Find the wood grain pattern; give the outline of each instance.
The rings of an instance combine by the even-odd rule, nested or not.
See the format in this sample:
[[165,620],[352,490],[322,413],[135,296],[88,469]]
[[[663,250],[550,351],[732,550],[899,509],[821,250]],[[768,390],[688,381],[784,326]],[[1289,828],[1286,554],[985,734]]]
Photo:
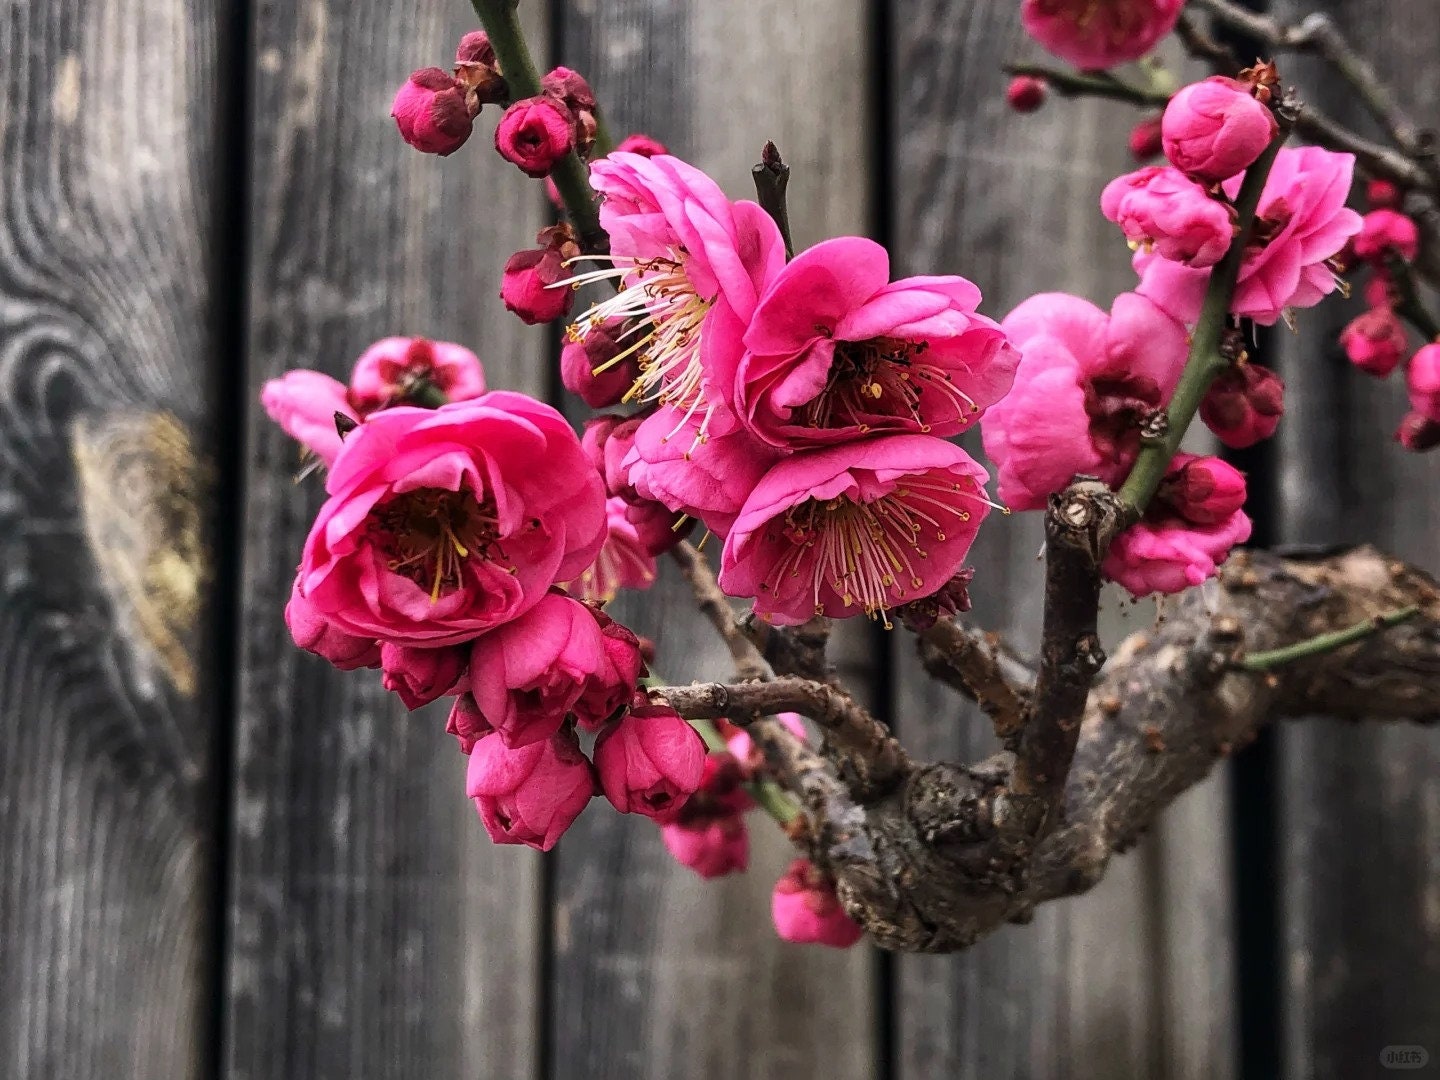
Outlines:
[[[1179,804],[1159,834],[1110,865],[1105,881],[1086,897],[1043,907],[1030,926],[1007,929],[960,956],[898,960],[898,1076],[984,1078],[1054,1075],[1102,1078],[1145,1075],[1232,1076],[1228,946],[1223,920],[1188,892],[1200,880],[1222,893],[1227,879],[1222,792],[1213,781]],[[1098,192],[1108,179],[1131,167],[1120,135],[1139,115],[1106,103],[1057,101],[1038,114],[1020,119],[1006,109],[1000,63],[1034,50],[1020,32],[1015,5],[960,5],[924,0],[893,4],[894,247],[900,272],[960,272],[987,290],[985,310],[999,316],[1033,292],[1072,291],[1106,306],[1117,292],[1134,286],[1125,245],[1097,211]],[[974,550],[976,623],[1008,633],[1021,649],[1033,649],[1040,621],[1041,531],[1037,514],[989,522]],[[897,635],[897,707],[905,743],[916,755],[975,760],[995,748],[985,717],[924,679],[907,636]],[[1150,609],[1125,606],[1112,594],[1101,630],[1110,642],[1148,623]]]
[[[1280,796],[1283,1031],[1286,1075],[1326,1080],[1382,1074],[1378,1055],[1386,1045],[1419,1044],[1428,1047],[1433,1071],[1440,1047],[1440,799],[1440,741],[1428,730],[1352,728],[1327,721],[1305,721],[1280,732]],[[1338,330],[1362,308],[1358,299],[1301,313],[1298,337],[1285,336],[1282,372],[1287,382],[1287,415],[1281,427],[1283,540],[1291,542],[1373,542],[1434,572],[1440,570],[1440,456],[1407,454],[1388,439],[1406,406],[1400,375],[1381,383],[1352,369],[1335,343]],[[1426,0],[1355,0],[1329,6],[1340,25],[1364,51],[1385,57],[1385,76],[1424,125],[1434,125],[1440,29]],[[1363,115],[1333,82],[1311,65],[1292,65],[1288,74],[1319,107],[1363,124]],[[1293,17],[1298,5],[1286,4],[1276,14]]]
[[[871,952],[863,948],[844,953],[780,943],[770,927],[769,894],[792,851],[762,815],[751,819],[752,861],[749,873],[706,883],[668,857],[649,823],[619,819],[600,803],[589,810],[558,848],[552,1026],[552,1075],[562,1079],[703,1076],[707,1078],[861,1078],[874,1076],[877,1037]],[[831,0],[741,1],[721,5],[627,0],[617,3],[565,5],[562,59],[589,76],[617,134],[644,129],[712,175],[734,197],[754,197],[749,172],[765,139],[774,139],[792,166],[791,210],[798,243],[864,228],[870,188],[863,162],[865,127],[864,40],[860,6]],[[696,619],[683,583],[669,566],[653,592],[618,603],[620,617],[659,642],[659,669],[687,679],[728,675],[725,651]],[[804,48],[829,57],[825,65],[785,63]]]
[[544,393],[546,337],[505,313],[498,300],[499,271],[508,252],[531,241],[543,218],[543,193],[489,150],[494,110],[482,116],[471,144],[446,160],[417,154],[401,142],[388,113],[394,89],[417,66],[450,64],[456,40],[475,24],[454,0],[356,5],[309,0],[255,7],[248,388],[249,444],[240,694],[233,821],[225,1069],[234,1078],[474,1076],[524,1077],[538,1067],[539,863],[529,851],[491,846],[464,797],[464,759],[445,732],[443,704],[407,716],[371,671],[342,674],[292,647],[280,617],[303,537],[321,496],[319,483],[290,484],[297,452],[254,401],[263,380],[293,366],[314,366],[343,375],[365,344],[385,334],[412,333],[465,343],[480,352],[490,385]]
[[[200,0],[103,0],[94,3],[0,4],[0,456],[0,886],[0,1074],[9,1077],[192,1077],[204,1066],[212,955],[208,952],[213,894],[214,722],[206,676],[202,513],[216,402],[205,373],[213,359],[216,142],[214,103],[223,74],[218,29],[229,6]],[[144,55],[164,56],[163,69],[142,70]]]

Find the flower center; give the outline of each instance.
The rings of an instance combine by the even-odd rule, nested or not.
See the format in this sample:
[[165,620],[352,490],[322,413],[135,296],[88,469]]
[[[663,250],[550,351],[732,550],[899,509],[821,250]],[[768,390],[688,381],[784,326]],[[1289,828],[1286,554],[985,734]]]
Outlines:
[[700,432],[703,438],[711,409],[704,401],[700,352],[702,324],[714,301],[700,296],[685,271],[683,258],[673,256],[636,261],[620,256],[606,257],[617,265],[576,275],[559,284],[575,287],[598,281],[618,281],[621,286],[616,295],[592,306],[566,331],[572,341],[582,341],[591,331],[613,319],[640,319],[620,337],[623,350],[599,369],[616,365],[634,354],[640,373],[623,400],[653,402],[683,410],[687,419],[704,409]]
[[861,435],[869,432],[875,416],[908,416],[923,433],[932,429],[921,413],[922,396],[927,389],[954,407],[956,417],[979,411],[972,398],[955,387],[949,372],[922,359],[929,343],[888,338],[878,338],[860,342],[837,342],[827,383],[820,393],[800,410],[799,423],[814,428],[856,427]]
[[957,497],[986,500],[960,483],[927,476],[914,476],[886,495],[867,503],[842,496],[828,500],[808,500],[791,508],[779,522],[779,534],[770,532],[770,540],[783,535],[793,546],[776,564],[774,577],[797,576],[808,567],[813,576],[813,597],[816,615],[824,614],[819,592],[827,583],[847,606],[858,605],[869,618],[881,617],[887,629],[892,625],[885,610],[906,600],[907,590],[924,587],[921,564],[930,556],[925,543],[946,541],[946,529],[970,520],[971,513],[955,504]]
[[1108,457],[1118,457],[1139,445],[1140,429],[1146,416],[1161,405],[1161,395],[1158,385],[1149,376],[1114,376],[1096,378],[1085,386],[1085,409],[1090,418],[1090,434],[1098,449]]
[[388,569],[410,579],[429,592],[432,603],[463,586],[463,571],[469,559],[506,563],[499,542],[500,534],[494,501],[488,495],[479,499],[469,490],[423,489],[400,494],[373,509],[370,515],[368,537],[386,557]]

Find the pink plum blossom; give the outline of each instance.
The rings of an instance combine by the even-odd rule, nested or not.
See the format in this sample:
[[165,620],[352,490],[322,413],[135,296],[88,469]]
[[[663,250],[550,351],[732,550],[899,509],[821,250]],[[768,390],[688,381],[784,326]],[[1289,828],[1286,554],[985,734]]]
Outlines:
[[361,419],[350,402],[346,385],[319,371],[295,369],[265,383],[261,393],[261,401],[268,414],[290,437],[328,466],[340,452],[343,440],[337,428],[336,413],[354,423]]
[[473,110],[467,99],[466,92],[453,75],[441,69],[432,67],[415,71],[397,92],[392,107],[392,115],[404,140],[413,147],[424,152],[445,156],[457,150],[470,136],[479,104],[475,104]]
[[661,836],[666,849],[681,864],[693,870],[703,879],[712,879],[748,869],[749,839],[746,823],[740,815],[729,815],[701,818],[691,822],[661,824]]
[[533,178],[545,177],[560,159],[570,152],[575,143],[574,118],[563,102],[549,95],[541,95],[512,103],[506,110],[495,130],[495,147],[502,156]]
[[567,340],[562,349],[560,363],[562,382],[566,389],[580,397],[590,408],[605,408],[618,404],[639,374],[639,365],[630,349],[634,343],[634,333],[628,333],[635,325],[613,320],[595,327],[580,340]]
[[642,665],[634,635],[630,635],[629,656],[619,667],[612,659],[595,612],[585,604],[555,591],[517,618],[476,639],[470,655],[470,690],[484,719],[510,748],[521,746],[553,736],[572,712],[588,726],[597,726],[631,699]]
[[1393,255],[1407,261],[1414,260],[1419,253],[1420,235],[1418,226],[1412,218],[1394,209],[1381,208],[1370,211],[1363,217],[1360,229],[1353,239],[1353,250],[1356,257],[1367,262],[1384,264],[1385,259]]
[[596,789],[592,767],[572,737],[561,734],[517,748],[508,748],[498,735],[485,735],[474,745],[467,767],[467,794],[472,800],[492,841],[503,844],[522,844],[548,852],[588,804]]
[[595,562],[577,579],[567,587],[583,600],[598,603],[608,603],[624,588],[641,590],[649,588],[656,578],[657,568],[655,558],[628,515],[630,508],[623,499],[612,496],[606,502],[607,535]]
[[[889,282],[889,256],[883,246],[858,236],[827,240],[801,253],[778,273],[755,309],[744,338],[745,349],[727,395],[741,422],[759,440],[785,450],[839,443],[870,434],[916,432],[950,436],[970,426],[1009,389],[1019,357],[995,322],[976,313],[980,291],[961,276],[915,277]],[[716,370],[715,381],[722,385],[726,374]]]
[[1140,425],[1144,414],[1167,403],[1186,361],[1188,346],[1183,327],[1142,296],[1126,293],[1117,297],[1109,314],[1078,297],[1056,293],[1036,295],[1018,306],[1001,324],[1022,355],[1012,392],[991,408],[981,426],[986,453],[997,466],[1000,499],[1014,509],[1043,509],[1048,496],[1065,488],[1076,474],[1094,475],[1113,485],[1123,480],[1138,450]]
[[580,339],[614,319],[646,318],[649,323],[635,338],[640,371],[631,396],[646,403],[660,401],[696,418],[696,439],[725,433],[735,425],[713,385],[715,373],[728,377],[740,358],[743,334],[762,292],[786,262],[783,241],[771,217],[754,202],[731,202],[707,175],[672,156],[615,152],[590,166],[591,184],[601,195],[600,221],[609,234],[611,267],[577,275],[576,282],[618,278],[618,295],[591,308],[570,329]]
[[[1231,305],[1231,313],[1271,326],[1292,309],[1311,307],[1338,287],[1333,261],[1360,227],[1360,215],[1344,206],[1350,190],[1355,157],[1312,146],[1281,149],[1268,176]],[[1192,326],[1198,318],[1209,275],[1208,271],[1191,268],[1144,252],[1134,260],[1142,279],[1138,290],[1175,319]],[[1232,200],[1238,193],[1243,174],[1222,185]]]
[[1101,210],[1108,219],[1120,225],[1128,241],[1135,245],[1152,247],[1158,256],[1198,268],[1212,266],[1223,258],[1234,236],[1235,224],[1231,207],[1211,196],[1206,189],[1174,168],[1151,166],[1118,178],[1106,186],[1101,197]]
[[375,413],[349,435],[327,478],[328,499],[316,517],[302,553],[299,592],[342,633],[400,644],[434,647],[467,641],[530,610],[556,581],[573,579],[594,561],[605,536],[603,488],[566,420],[552,408],[518,393],[495,392],[432,410],[401,406]]
[[1370,309],[1350,322],[1340,334],[1340,342],[1352,364],[1369,374],[1383,378],[1388,376],[1404,359],[1409,347],[1405,327],[1389,306]]
[[426,380],[453,402],[479,397],[486,390],[483,369],[476,354],[462,345],[416,337],[393,336],[379,340],[367,348],[356,361],[349,385],[349,400],[357,415],[362,417],[380,409],[404,402],[413,385],[420,380]]
[[794,860],[776,885],[772,894],[772,917],[778,936],[784,940],[797,943],[818,944],[839,948],[852,947],[863,937],[864,930],[847,915],[836,896],[833,882],[809,861],[803,858]]
[[672,820],[701,782],[706,754],[703,742],[690,724],[665,704],[636,705],[629,713],[600,733],[595,746],[595,763],[604,795],[620,813],[638,813],[663,821]]
[[888,609],[939,590],[959,567],[991,505],[983,489],[988,474],[959,447],[932,435],[893,435],[796,454],[781,461],[767,472],[745,503],[731,529],[722,552],[719,583],[729,596],[753,598],[755,614],[779,625],[796,625],[818,614],[841,618],[861,614],[883,618]]
[[408,709],[414,710],[443,696],[459,692],[469,685],[466,678],[469,649],[462,645],[422,648],[383,643],[381,647],[382,682],[385,688],[397,694]]
[[1411,406],[1414,411],[1432,421],[1440,422],[1440,344],[1430,344],[1419,349],[1411,359],[1407,368],[1407,387]]
[[581,254],[573,231],[567,224],[541,228],[536,238],[539,247],[516,252],[507,261],[503,270],[500,296],[506,308],[530,325],[554,321],[569,311],[573,303],[574,291],[562,284],[568,279],[567,262]]
[[340,670],[352,670],[365,667],[378,667],[381,662],[381,649],[374,637],[354,636],[339,630],[302,595],[298,576],[284,612],[285,621],[297,646],[324,658]]
[[1215,76],[1183,87],[1172,97],[1164,112],[1161,129],[1163,152],[1178,170],[1207,184],[1214,184],[1230,179],[1253,164],[1278,134],[1278,123],[1270,108],[1257,99],[1251,86],[1223,76]]
[[1083,69],[1098,70],[1135,60],[1149,52],[1175,26],[1185,0],[1022,0],[1021,21],[1026,32],[1052,54]]

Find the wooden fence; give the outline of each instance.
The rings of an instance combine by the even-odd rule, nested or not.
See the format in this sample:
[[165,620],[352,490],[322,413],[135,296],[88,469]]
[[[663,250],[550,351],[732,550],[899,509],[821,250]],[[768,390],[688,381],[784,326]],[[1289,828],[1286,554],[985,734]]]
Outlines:
[[[760,1078],[835,1080],[1372,1077],[1387,1044],[1425,1045],[1440,1071],[1440,737],[1307,721],[1266,738],[1173,808],[1090,896],[1053,904],[959,956],[918,958],[784,946],[772,937],[767,896],[787,852],[766,835],[748,875],[705,884],[667,858],[653,829],[594,808],[550,857],[489,844],[463,797],[463,765],[435,708],[406,716],[368,673],[342,674],[291,647],[280,616],[318,488],[290,482],[296,453],[256,404],[261,381],[295,365],[341,371],[375,337],[418,332],[475,345],[494,385],[554,396],[553,337],[504,315],[496,298],[499,265],[546,220],[543,196],[486,148],[492,116],[466,150],[445,161],[409,152],[387,117],[392,90],[414,66],[442,63],[472,21],[459,0],[0,0],[0,978],[0,1078]],[[590,76],[617,130],[651,132],[742,196],[762,140],[774,138],[793,166],[792,215],[800,243],[858,230],[891,242],[897,272],[959,271],[981,283],[993,314],[1044,288],[1108,298],[1133,280],[1120,239],[1095,210],[1100,186],[1127,166],[1123,106],[1057,102],[1025,120],[1006,112],[999,62],[1025,52],[1012,0],[522,0],[538,44]],[[1437,458],[1406,457],[1385,441],[1400,409],[1398,390],[1353,376],[1332,343],[1347,311],[1337,302],[1303,317],[1301,333],[1265,339],[1293,391],[1280,439],[1250,459],[1262,543],[1374,540],[1437,571]],[[843,664],[918,754],[974,757],[988,748],[981,724],[923,679],[903,637],[862,628],[846,637]],[[1432,0],[1328,0],[1415,106],[1440,98],[1440,26]],[[1037,621],[1037,523],[1018,519],[989,527],[977,552],[977,617],[1032,644]],[[721,673],[722,660],[671,580],[622,609],[685,674]],[[1308,94],[1339,113],[1354,109],[1321,79]]]

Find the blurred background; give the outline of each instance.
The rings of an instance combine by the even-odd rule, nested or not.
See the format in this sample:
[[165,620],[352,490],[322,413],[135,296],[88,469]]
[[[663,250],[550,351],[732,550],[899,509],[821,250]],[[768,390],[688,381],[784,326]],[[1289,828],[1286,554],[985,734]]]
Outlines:
[[[259,385],[291,366],[345,373],[364,346],[386,334],[423,334],[476,348],[491,383],[559,401],[555,334],[520,324],[498,302],[500,266],[549,219],[543,191],[490,151],[491,108],[468,146],[443,161],[410,151],[388,117],[392,93],[414,67],[448,64],[458,37],[478,24],[460,0],[0,0],[0,941],[0,1077],[153,1078],[463,1077],[850,1080],[1372,1077],[1386,1045],[1423,1045],[1440,1068],[1440,736],[1312,720],[1269,733],[1179,802],[1089,896],[1055,903],[956,957],[900,957],[781,944],[770,929],[769,895],[788,848],[758,820],[751,872],[707,884],[667,857],[655,828],[593,806],[551,855],[490,846],[463,795],[463,759],[444,730],[444,706],[406,715],[371,673],[342,674],[292,646],[280,616],[320,484],[293,482],[297,451],[258,408]],[[1006,110],[1001,62],[1036,55],[1019,31],[1016,0],[520,0],[537,52],[590,78],[615,131],[653,134],[743,198],[764,139],[793,166],[789,206],[798,244],[858,231],[890,244],[896,273],[960,272],[980,284],[996,317],[1033,292],[1063,288],[1103,304],[1134,283],[1124,242],[1096,208],[1102,184],[1130,167],[1125,138],[1140,114],[1119,104],[1054,100],[1033,117]],[[1400,390],[1353,375],[1333,340],[1353,310],[1337,300],[1258,341],[1292,389],[1280,437],[1239,461],[1250,473],[1259,544],[1372,541],[1439,571],[1437,462],[1392,447]],[[977,758],[991,751],[986,723],[922,674],[907,635],[847,629],[838,660],[919,757]],[[1309,0],[1334,15],[1422,115],[1440,93],[1440,25],[1433,0]],[[1039,521],[993,520],[976,550],[976,619],[1033,648],[1039,618]],[[622,618],[660,642],[662,670],[697,678],[726,671],[669,567],[654,592],[622,601]],[[1283,73],[1328,110],[1364,121],[1312,68],[1297,63]],[[1111,602],[1111,634],[1144,628],[1156,613]]]

